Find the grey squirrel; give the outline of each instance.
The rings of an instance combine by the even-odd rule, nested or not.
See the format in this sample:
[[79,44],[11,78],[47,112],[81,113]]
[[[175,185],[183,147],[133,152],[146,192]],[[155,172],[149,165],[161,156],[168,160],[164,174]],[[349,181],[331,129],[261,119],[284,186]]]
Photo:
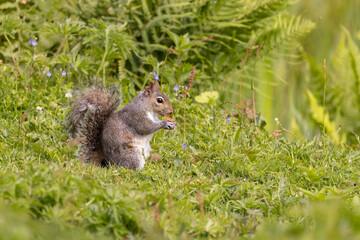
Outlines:
[[82,138],[81,145],[82,156],[81,157],[82,161],[89,162],[98,165],[114,165],[134,170],[143,168],[145,163],[145,158],[149,157],[151,149],[150,143],[153,133],[161,129],[166,129],[171,130],[175,128],[174,122],[170,120],[159,120],[156,116],[167,116],[173,113],[173,108],[170,101],[167,96],[160,91],[160,86],[156,80],[153,84],[151,81],[144,91],[141,91],[133,100],[118,111],[116,111],[119,105],[119,99],[115,91],[110,92],[101,87],[93,86],[83,92],[76,98],[69,116],[70,131],[73,137]]

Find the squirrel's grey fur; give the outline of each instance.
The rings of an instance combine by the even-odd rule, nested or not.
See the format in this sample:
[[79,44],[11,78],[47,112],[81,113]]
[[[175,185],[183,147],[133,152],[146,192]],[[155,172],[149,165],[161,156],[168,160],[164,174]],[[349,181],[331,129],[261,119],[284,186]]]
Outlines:
[[72,137],[83,138],[81,142],[82,156],[83,161],[104,165],[115,165],[130,169],[136,169],[143,168],[146,159],[150,154],[150,143],[153,133],[161,129],[175,129],[175,124],[169,120],[160,121],[156,116],[166,116],[173,113],[173,108],[167,96],[161,92],[158,83],[150,83],[146,89],[138,94],[130,103],[126,105],[120,110],[116,112],[115,111],[119,105],[118,95],[113,92],[108,92],[103,88],[95,86],[89,88],[79,95],[74,104],[69,116],[70,130]]

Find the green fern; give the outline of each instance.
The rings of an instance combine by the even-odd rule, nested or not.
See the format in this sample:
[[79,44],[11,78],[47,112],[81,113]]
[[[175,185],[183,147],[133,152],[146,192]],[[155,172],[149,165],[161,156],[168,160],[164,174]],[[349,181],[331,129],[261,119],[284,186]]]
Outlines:
[[339,126],[333,121],[331,121],[328,113],[326,113],[323,107],[319,105],[315,97],[311,92],[311,91],[307,90],[307,94],[309,98],[310,108],[314,120],[323,125],[323,126],[326,130],[326,131],[334,141],[336,143],[345,143],[346,141],[346,135],[342,134],[340,136],[337,134]]
[[[210,87],[214,84],[221,83],[220,100],[237,100],[239,92],[239,70],[241,66],[241,60],[246,53],[246,49],[250,44],[265,41],[264,55],[271,56],[285,46],[292,46],[303,36],[313,29],[314,25],[311,21],[295,16],[288,15],[285,10],[295,2],[291,0],[221,0],[217,1],[205,0],[140,0],[115,2],[110,0],[100,1],[96,0],[72,1],[61,2],[60,0],[50,1],[35,0],[33,5],[27,9],[21,10],[23,15],[32,20],[27,26],[30,31],[26,31],[25,36],[30,39],[40,27],[40,31],[43,50],[47,51],[52,55],[55,48],[56,54],[63,53],[76,65],[76,76],[85,81],[88,77],[80,76],[81,72],[106,79],[117,79],[121,74],[124,83],[133,81],[136,86],[140,87],[147,81],[144,77],[151,69],[141,61],[144,56],[154,56],[159,63],[166,58],[169,46],[174,45],[175,51],[180,52],[182,57],[170,55],[162,71],[167,74],[164,81],[171,84],[184,84],[178,79],[185,79],[186,73],[177,71],[177,77],[170,77],[174,67],[181,62],[205,72],[204,78],[197,81],[203,85],[194,85],[195,91]],[[244,85],[247,90],[253,74],[250,61],[243,71]],[[91,58],[84,62],[89,62],[90,66],[86,67],[75,60],[85,58]],[[117,63],[124,61],[123,65],[125,68],[120,75]],[[64,65],[65,60],[57,58],[51,62]],[[62,7],[51,13],[47,9],[54,9],[55,3]],[[200,41],[211,35],[215,37],[205,43]],[[259,94],[265,94],[261,87],[255,86]],[[259,78],[255,75],[255,80],[259,83]],[[43,23],[38,19],[47,19]]]
[[[138,30],[135,36],[141,36],[140,42],[140,46],[145,48],[150,54],[154,54],[154,49],[150,49],[150,45],[164,45],[168,47],[172,42],[167,36],[160,37],[156,37],[155,33],[157,28],[166,29],[180,35],[187,33],[191,39],[198,40],[202,39],[207,36],[214,35],[215,37],[210,44],[212,49],[217,49],[213,53],[208,51],[199,51],[208,59],[213,59],[217,54],[222,53],[228,54],[230,60],[221,66],[217,67],[216,71],[228,72],[229,63],[234,64],[238,64],[242,58],[237,54],[233,54],[233,52],[243,52],[250,42],[260,41],[260,38],[269,40],[269,47],[274,48],[282,39],[278,36],[275,43],[273,37],[280,35],[272,29],[265,29],[265,26],[270,26],[274,25],[278,29],[283,29],[283,38],[286,38],[285,34],[294,36],[289,41],[307,33],[313,28],[313,24],[309,21],[295,18],[289,20],[282,16],[274,19],[279,13],[293,2],[285,0],[259,1],[241,1],[237,0],[225,1],[160,1],[157,3],[150,4],[151,1],[142,0],[132,2],[131,9],[146,8],[141,11],[130,11],[136,14],[136,24],[129,24],[129,28]],[[165,53],[161,54],[155,54],[159,59],[164,58]],[[145,12],[147,16],[139,16]],[[207,69],[213,71],[216,75],[215,69]]]
[[[360,133],[360,123],[355,120],[360,118],[360,83],[359,79],[360,65],[360,52],[358,47],[347,30],[343,27],[340,40],[332,56],[329,60],[328,73],[329,79],[326,94],[326,108],[329,119],[341,125],[341,133],[348,136],[347,139],[348,142],[356,142],[356,136],[351,132]],[[315,60],[304,54],[310,68],[311,86],[311,91],[314,97],[317,102],[322,102],[324,81],[321,65],[316,63]],[[313,112],[310,112],[303,108],[298,107],[303,117],[308,116],[313,119]],[[317,124],[312,124],[315,129],[319,129]],[[338,126],[333,126],[332,133],[336,127]],[[311,121],[307,122],[311,124]]]

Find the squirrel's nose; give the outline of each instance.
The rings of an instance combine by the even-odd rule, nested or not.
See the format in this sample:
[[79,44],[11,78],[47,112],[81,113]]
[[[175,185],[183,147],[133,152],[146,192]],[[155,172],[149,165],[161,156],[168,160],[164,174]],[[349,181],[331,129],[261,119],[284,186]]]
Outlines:
[[168,114],[170,115],[174,113],[172,108],[171,110],[169,110]]

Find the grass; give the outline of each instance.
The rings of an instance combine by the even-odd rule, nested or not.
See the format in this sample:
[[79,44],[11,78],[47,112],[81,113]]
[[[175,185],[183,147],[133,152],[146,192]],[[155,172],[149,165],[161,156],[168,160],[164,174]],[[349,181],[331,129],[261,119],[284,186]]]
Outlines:
[[[233,12],[245,25],[235,29],[232,21],[227,27],[223,17],[229,14],[228,5],[204,3],[209,7],[195,8],[192,2],[180,4],[145,1],[109,2],[92,0],[88,3],[74,4],[61,8],[53,1],[22,1],[2,5],[4,12],[0,31],[0,62],[0,239],[242,239],[359,239],[360,230],[359,165],[359,146],[337,145],[323,134],[311,139],[300,141],[289,131],[282,127],[283,122],[267,119],[268,125],[276,126],[276,132],[267,131],[249,120],[250,115],[266,110],[262,101],[252,104],[245,96],[255,99],[255,90],[273,82],[270,75],[264,73],[264,82],[254,78],[260,67],[255,68],[259,48],[253,51],[254,61],[248,62],[253,75],[243,70],[249,55],[249,41],[266,40],[265,48],[279,46],[278,34],[266,31],[268,17],[288,22],[286,14],[282,16],[284,1],[267,1],[260,15],[257,5],[248,0]],[[80,164],[76,146],[70,144],[66,128],[66,117],[76,92],[94,82],[108,86],[116,82],[126,104],[155,76],[151,71],[159,75],[163,91],[168,95],[175,109],[174,119],[179,126],[173,131],[162,130],[155,134],[151,144],[156,158],[147,160],[144,170],[134,171],[117,168],[104,168]],[[315,26],[311,21],[299,22],[299,25],[278,30],[289,33],[299,28],[301,37]],[[312,116],[321,116],[316,97],[312,104],[304,100],[301,107],[311,110]],[[241,93],[241,101],[247,100],[246,109],[237,108],[231,92]],[[314,134],[316,128],[327,123],[314,117],[314,127],[305,134]],[[230,88],[226,82],[240,79],[240,87]],[[339,109],[339,106],[326,99],[326,109]],[[309,116],[298,112],[299,119],[308,125]],[[199,20],[186,24],[189,14]],[[209,21],[211,29],[205,29],[203,23]],[[294,116],[281,106],[288,118]],[[192,86],[185,94],[183,85]],[[197,94],[201,97],[199,102],[194,101]],[[247,58],[241,62],[245,50]],[[175,13],[186,13],[184,18]],[[270,57],[271,48],[266,50]],[[275,103],[277,95],[272,94]],[[173,90],[175,85],[181,90]],[[214,96],[210,101],[206,96]],[[194,81],[188,85],[189,78]],[[182,29],[179,23],[185,23]]]
[[[74,88],[71,83],[29,89],[20,87],[16,91],[14,82],[4,80],[1,92],[0,168],[0,209],[6,209],[0,213],[0,227],[3,239],[66,238],[147,238],[153,239],[224,238],[304,238],[310,234],[329,234],[335,230],[339,237],[354,238],[358,236],[360,220],[358,210],[360,203],[357,184],[360,180],[359,171],[359,153],[356,148],[328,144],[323,155],[322,137],[303,142],[287,140],[284,136],[273,137],[271,133],[260,129],[254,129],[254,125],[247,121],[240,127],[241,120],[230,116],[231,124],[218,103],[214,111],[194,102],[188,97],[186,106],[187,132],[185,140],[181,126],[172,131],[157,132],[152,142],[153,152],[159,153],[161,160],[147,162],[144,170],[137,171],[81,165],[75,153],[76,147],[68,145],[65,121],[70,99],[64,96]],[[176,110],[175,121],[182,125],[184,102],[169,86],[164,85],[164,90],[169,96]],[[313,226],[313,221],[325,223]],[[45,225],[54,230],[43,230]],[[330,223],[335,229],[328,229]],[[37,106],[42,107],[42,111],[37,110]],[[22,115],[28,110],[27,117]],[[187,148],[181,147],[186,142]]]

